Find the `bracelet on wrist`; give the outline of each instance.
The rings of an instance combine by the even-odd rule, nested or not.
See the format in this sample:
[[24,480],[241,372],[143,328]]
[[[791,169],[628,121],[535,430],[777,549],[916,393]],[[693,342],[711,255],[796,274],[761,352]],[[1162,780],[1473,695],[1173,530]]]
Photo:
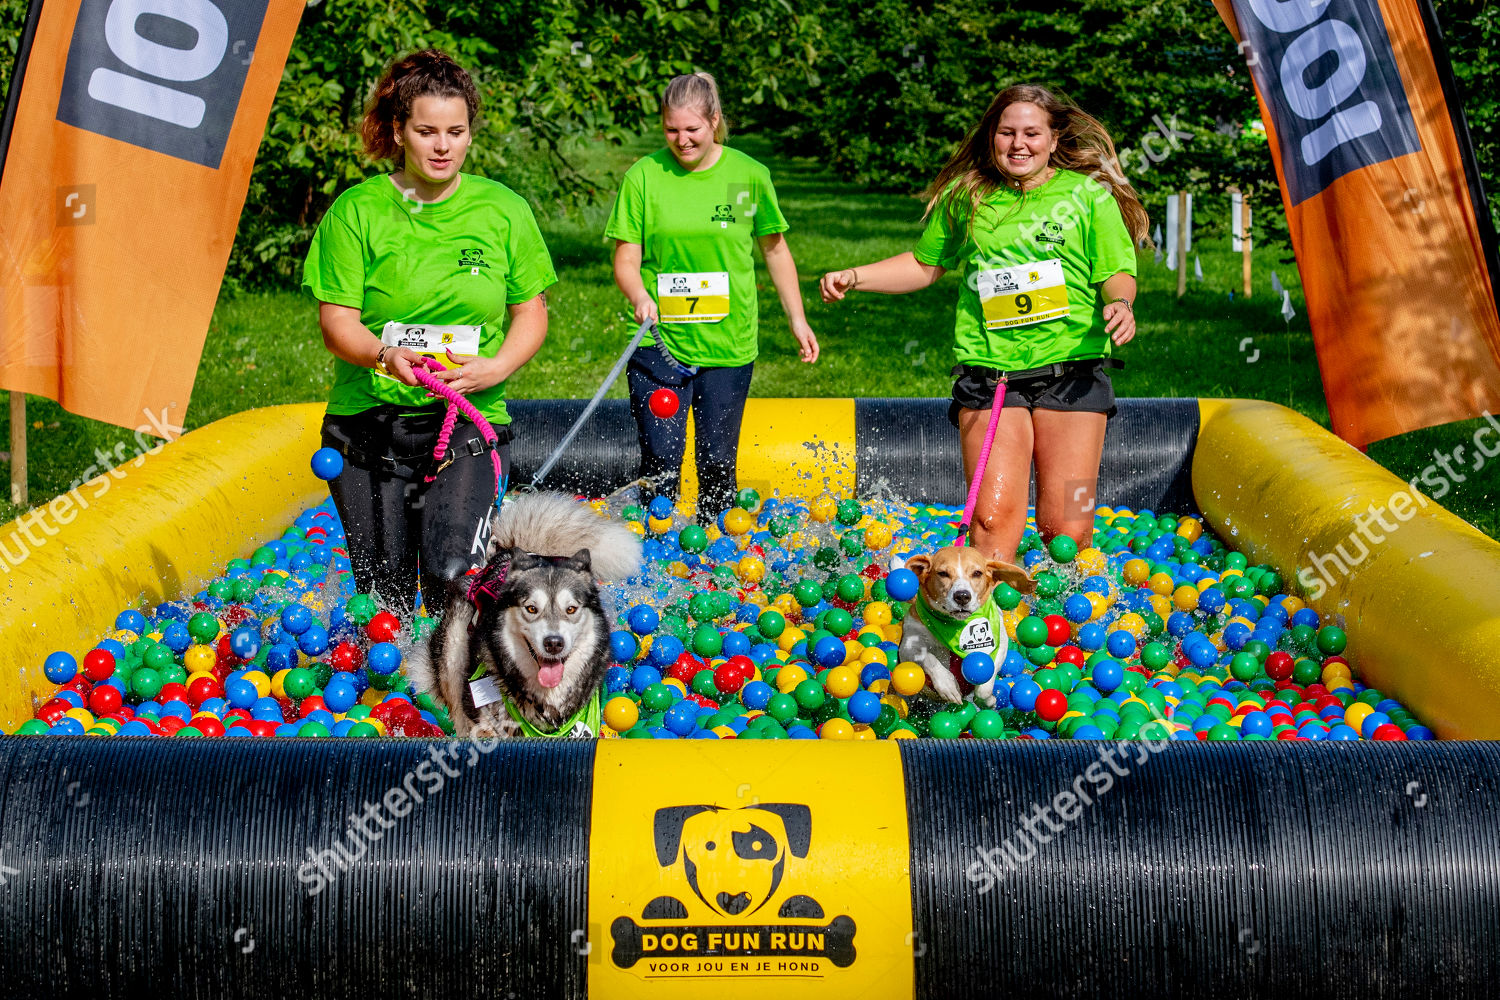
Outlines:
[[1128,299],[1124,297],[1117,297],[1110,300],[1109,304],[1117,302],[1125,304],[1128,310],[1133,313],[1133,303]]
[[384,361],[385,354],[390,349],[390,345],[383,345],[378,353],[373,367],[383,373],[389,374],[389,371]]

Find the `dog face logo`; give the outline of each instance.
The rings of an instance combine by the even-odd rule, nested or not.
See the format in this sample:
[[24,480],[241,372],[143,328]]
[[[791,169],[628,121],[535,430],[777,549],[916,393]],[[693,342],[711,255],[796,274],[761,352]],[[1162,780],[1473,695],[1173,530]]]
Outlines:
[[1035,238],[1035,242],[1053,244],[1059,246],[1065,245],[1066,239],[1062,234],[1064,229],[1058,222],[1049,220],[1043,223]]
[[755,913],[774,896],[784,876],[787,855],[806,858],[811,835],[811,818],[808,806],[796,804],[762,804],[735,809],[704,805],[676,806],[657,810],[653,829],[658,860],[663,867],[681,864],[686,879],[698,897],[718,915],[741,917]]

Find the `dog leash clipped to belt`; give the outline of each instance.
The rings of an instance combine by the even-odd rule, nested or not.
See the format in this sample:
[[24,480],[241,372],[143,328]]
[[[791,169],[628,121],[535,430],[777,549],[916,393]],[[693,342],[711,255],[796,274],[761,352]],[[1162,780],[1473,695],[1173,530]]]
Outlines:
[[625,367],[646,333],[655,326],[655,321],[647,318],[640,326],[606,377],[582,412],[535,474],[526,489],[535,490],[571,443]]
[[495,473],[497,500],[502,490],[503,474],[501,458],[497,449],[498,435],[486,418],[462,395],[424,370],[445,371],[446,367],[434,359],[423,356],[411,368],[417,381],[433,395],[446,400],[448,405],[443,424],[438,437],[433,456],[436,466],[424,479],[431,483],[453,458],[445,458],[458,415],[461,411],[475,426],[488,446]]
[[1001,371],[997,384],[986,433],[976,464],[974,476],[969,488],[968,495],[962,518],[954,545],[959,548],[968,544],[971,521],[976,507],[979,493],[997,429],[998,421],[1005,397],[1008,375]]

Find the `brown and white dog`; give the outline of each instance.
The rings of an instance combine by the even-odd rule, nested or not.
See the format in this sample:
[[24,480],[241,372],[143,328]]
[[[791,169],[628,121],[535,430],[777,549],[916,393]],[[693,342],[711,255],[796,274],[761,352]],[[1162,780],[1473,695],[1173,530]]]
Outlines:
[[[915,663],[924,668],[930,689],[942,700],[955,703],[963,700],[958,665],[964,655],[978,650],[988,653],[999,667],[1008,650],[1008,637],[997,608],[990,614],[982,613],[996,585],[1003,582],[1025,595],[1034,592],[1036,584],[1024,569],[1001,560],[989,559],[973,547],[946,547],[928,555],[908,557],[905,566],[918,576],[920,587],[904,620],[899,652],[900,661]],[[994,706],[993,679],[974,688],[975,697],[984,705]]]

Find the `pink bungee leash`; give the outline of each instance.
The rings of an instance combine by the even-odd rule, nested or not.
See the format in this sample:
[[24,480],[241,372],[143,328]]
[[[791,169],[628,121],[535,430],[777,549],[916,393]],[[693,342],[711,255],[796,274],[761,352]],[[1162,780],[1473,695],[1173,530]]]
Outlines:
[[958,527],[958,536],[954,545],[960,547],[968,545],[970,525],[976,507],[979,493],[996,432],[1000,413],[1003,406],[1007,382],[1006,377],[1002,374],[998,381],[986,433],[970,487],[961,522]]
[[448,406],[434,451],[434,457],[437,467],[425,477],[425,482],[432,482],[444,466],[444,459],[460,412],[473,422],[487,444],[494,469],[497,500],[499,496],[503,479],[501,459],[497,450],[498,436],[489,422],[464,396],[444,383],[436,379],[425,370],[444,371],[446,367],[434,359],[423,356],[412,368],[415,379],[433,395],[447,401]]

